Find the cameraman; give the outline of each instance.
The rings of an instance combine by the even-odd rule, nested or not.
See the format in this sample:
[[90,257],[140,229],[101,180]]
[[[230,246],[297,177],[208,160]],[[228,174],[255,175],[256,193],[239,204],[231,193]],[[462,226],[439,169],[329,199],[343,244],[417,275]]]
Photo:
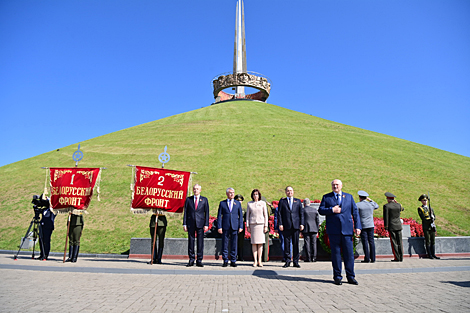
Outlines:
[[34,209],[40,212],[42,216],[40,223],[42,231],[42,236],[39,236],[40,246],[41,250],[40,255],[37,259],[42,260],[47,260],[49,255],[50,250],[51,238],[54,227],[55,214],[50,210],[50,205],[49,198],[45,197],[41,194],[39,201],[37,201]]

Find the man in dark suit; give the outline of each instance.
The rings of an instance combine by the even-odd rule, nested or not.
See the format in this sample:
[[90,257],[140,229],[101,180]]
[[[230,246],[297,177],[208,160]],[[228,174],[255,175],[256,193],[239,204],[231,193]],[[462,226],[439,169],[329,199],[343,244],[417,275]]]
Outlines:
[[228,252],[228,244],[230,240],[230,247],[231,245],[230,256],[231,266],[236,268],[237,250],[237,234],[243,230],[243,213],[241,203],[235,200],[234,201],[235,193],[234,188],[228,188],[226,191],[227,199],[220,202],[218,210],[218,215],[217,219],[218,227],[218,231],[222,236],[222,249],[223,267],[227,267],[229,259]]
[[283,267],[286,268],[290,266],[291,258],[291,254],[289,248],[292,242],[292,250],[293,254],[292,258],[294,267],[300,268],[299,261],[300,254],[299,251],[299,237],[300,233],[304,228],[304,212],[301,200],[294,198],[293,199],[294,191],[291,186],[287,186],[285,190],[287,197],[280,199],[278,208],[279,212],[278,218],[279,220],[279,230],[283,231],[284,239],[284,257],[286,261]]
[[331,255],[333,270],[333,278],[336,285],[342,285],[342,276],[341,251],[343,254],[344,264],[348,283],[358,285],[358,283],[355,278],[354,267],[354,262],[353,237],[354,233],[359,236],[362,229],[357,207],[351,194],[342,192],[342,182],[336,178],[331,184],[332,188],[332,192],[324,195],[319,208],[319,214],[326,216],[326,231],[329,238],[331,250]]
[[304,223],[305,223],[303,232],[304,242],[304,247],[306,258],[303,260],[306,262],[316,262],[317,250],[317,236],[319,225],[319,217],[318,212],[316,207],[310,206],[310,201],[307,197],[304,201]]
[[384,228],[389,232],[389,236],[391,241],[392,250],[394,257],[393,262],[402,262],[403,260],[402,228],[402,225],[400,215],[404,209],[400,203],[395,200],[395,195],[387,191],[385,194],[388,203],[383,206],[383,210]]
[[197,184],[193,187],[194,195],[186,198],[184,207],[183,228],[185,232],[188,232],[188,251],[189,261],[186,267],[190,267],[194,265],[195,257],[194,247],[195,235],[197,233],[197,257],[196,266],[203,267],[202,260],[203,260],[204,240],[204,232],[208,230],[209,222],[209,206],[207,198],[200,195],[201,189],[201,185]]

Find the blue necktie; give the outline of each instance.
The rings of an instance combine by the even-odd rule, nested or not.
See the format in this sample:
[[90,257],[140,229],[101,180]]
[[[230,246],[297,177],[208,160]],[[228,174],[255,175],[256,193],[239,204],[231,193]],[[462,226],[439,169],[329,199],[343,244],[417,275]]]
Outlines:
[[337,200],[337,204],[340,205],[341,205],[341,198],[340,194],[337,194],[336,196]]

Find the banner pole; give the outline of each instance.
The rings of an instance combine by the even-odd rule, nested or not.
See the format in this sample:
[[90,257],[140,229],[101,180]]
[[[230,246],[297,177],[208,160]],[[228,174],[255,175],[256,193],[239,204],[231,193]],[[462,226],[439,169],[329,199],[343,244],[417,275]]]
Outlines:
[[65,263],[66,253],[67,251],[68,237],[70,226],[71,216],[72,212],[69,212],[67,227],[66,238],[65,242],[65,246],[63,258],[63,263]]
[[156,236],[158,225],[158,214],[156,214],[155,217],[155,222],[154,233],[152,245],[152,248],[151,263],[149,264],[153,265],[153,264],[155,249]]

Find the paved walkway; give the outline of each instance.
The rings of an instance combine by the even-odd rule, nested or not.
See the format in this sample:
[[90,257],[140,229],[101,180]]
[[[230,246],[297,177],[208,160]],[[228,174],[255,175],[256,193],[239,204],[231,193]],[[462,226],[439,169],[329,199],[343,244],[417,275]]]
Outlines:
[[379,260],[373,264],[355,263],[355,269],[359,287],[345,283],[339,287],[332,283],[331,262],[301,263],[301,269],[292,268],[282,269],[282,262],[267,262],[263,268],[253,268],[250,262],[240,262],[237,268],[221,268],[222,261],[207,261],[204,268],[185,268],[186,261],[176,260],[165,260],[163,265],[148,265],[145,260],[130,260],[121,258],[89,257],[80,257],[77,263],[62,263],[62,258],[54,257],[48,261],[31,260],[29,252],[22,252],[17,261],[13,260],[13,254],[0,254],[0,312],[139,312],[143,311],[162,312],[404,312],[470,312],[470,258],[450,258],[435,260],[410,258],[401,263]]

